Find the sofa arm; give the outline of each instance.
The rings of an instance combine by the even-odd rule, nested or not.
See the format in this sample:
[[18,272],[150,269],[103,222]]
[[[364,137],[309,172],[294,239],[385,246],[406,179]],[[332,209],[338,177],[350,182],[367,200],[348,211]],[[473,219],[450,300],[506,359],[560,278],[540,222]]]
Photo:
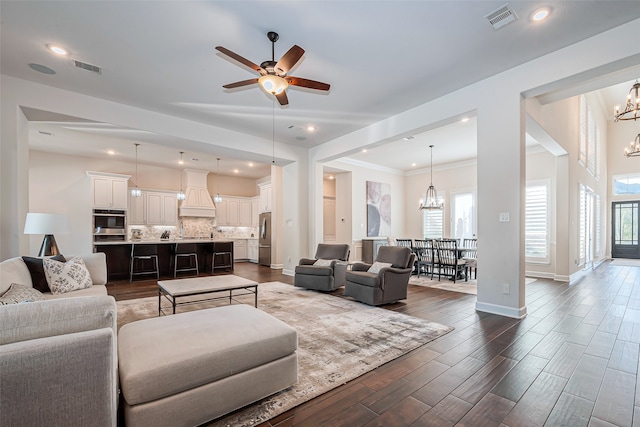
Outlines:
[[100,296],[90,296],[79,298],[66,298],[3,306],[0,310],[0,345],[48,337],[104,328],[111,328],[115,333],[117,329],[116,323],[117,309],[114,298],[106,295]]
[[117,368],[115,332],[110,328],[94,330],[12,343],[0,346],[0,426],[24,425],[35,426],[103,426],[115,427],[117,422]]
[[317,260],[315,259],[301,258],[299,262],[299,265],[313,265]]
[[371,266],[371,264],[357,262],[353,264],[351,268],[352,271],[367,271]]

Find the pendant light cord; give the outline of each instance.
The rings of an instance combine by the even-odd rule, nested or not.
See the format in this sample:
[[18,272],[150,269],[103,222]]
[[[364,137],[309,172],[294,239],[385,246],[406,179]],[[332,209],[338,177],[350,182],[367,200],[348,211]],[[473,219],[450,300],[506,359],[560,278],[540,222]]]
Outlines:
[[272,164],[275,164],[275,100],[273,100],[272,107]]

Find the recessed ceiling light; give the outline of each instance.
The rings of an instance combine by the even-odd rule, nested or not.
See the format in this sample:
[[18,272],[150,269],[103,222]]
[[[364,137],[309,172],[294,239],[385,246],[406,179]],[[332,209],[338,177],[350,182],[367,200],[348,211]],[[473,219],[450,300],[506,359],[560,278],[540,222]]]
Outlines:
[[306,130],[310,132],[312,132],[316,130],[316,128],[314,126],[310,125],[311,126],[307,126]]
[[468,122],[469,120],[469,118],[467,117],[465,117],[461,119],[461,122]]
[[109,150],[106,152],[110,155],[114,155],[116,154],[114,150]]
[[550,12],[549,8],[545,7],[537,10],[533,13],[532,18],[533,21],[541,21],[548,17],[548,16]]
[[367,149],[363,149],[362,152],[365,153],[367,152]]
[[239,170],[238,169],[234,169],[233,172],[237,174],[238,172],[239,174]]
[[45,74],[52,75],[56,74],[56,71],[46,66],[39,64],[33,63],[29,63],[28,66],[35,71]]
[[411,166],[414,167],[416,166],[416,163],[412,163]]
[[408,141],[413,139],[416,137],[412,136],[406,136],[408,137],[404,137],[403,139]]
[[47,44],[46,47],[54,53],[61,56],[68,55],[69,52],[65,49],[61,47],[60,46]]
[[328,178],[329,180],[333,180],[334,178],[334,176],[329,176]]
[[255,165],[253,163],[249,163],[248,165],[249,167],[253,167]]

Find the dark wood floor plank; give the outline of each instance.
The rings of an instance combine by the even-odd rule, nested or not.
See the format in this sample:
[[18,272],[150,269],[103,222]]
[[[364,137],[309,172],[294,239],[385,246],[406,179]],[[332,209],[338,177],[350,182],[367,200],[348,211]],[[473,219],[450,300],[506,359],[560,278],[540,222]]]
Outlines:
[[[366,427],[403,427],[411,424],[418,419],[431,408],[431,407],[411,397],[407,397],[397,404],[387,410],[378,417],[367,424]],[[332,425],[330,422],[328,425]]]
[[544,358],[551,359],[567,340],[569,336],[568,334],[554,331],[551,331],[533,348],[529,354],[540,357]]
[[456,426],[459,427],[493,427],[499,425],[516,403],[509,400],[493,394],[489,393],[472,408],[462,419]]
[[574,370],[586,348],[586,346],[565,342],[562,346],[545,367],[543,371],[548,373],[566,378],[570,378]]
[[534,332],[528,331],[517,340],[511,344],[511,345],[500,353],[501,356],[515,360],[520,360],[526,356],[544,337],[544,335]]
[[530,427],[543,425],[556,403],[565,385],[567,380],[563,378],[542,372],[533,383],[503,421],[504,424],[511,427]]
[[517,360],[507,359],[501,356],[496,356],[467,380],[454,390],[451,394],[461,399],[473,404],[477,403],[517,364]]
[[556,404],[544,425],[546,427],[556,427],[560,426],[567,427],[587,427],[593,410],[594,402],[566,393],[562,393]]
[[636,376],[625,372],[615,370],[608,368],[605,373],[601,388],[595,403],[592,415],[601,420],[621,426],[630,426],[632,422],[634,406],[634,399]]
[[466,415],[473,405],[469,403],[450,395],[449,395],[410,426],[413,427],[448,427],[453,426]]
[[565,391],[579,397],[595,402],[607,367],[607,359],[600,358],[593,356],[584,354],[581,358],[574,373],[565,387]]
[[514,402],[516,402],[520,399],[535,380],[549,361],[546,359],[531,355],[528,355],[519,362],[494,388],[491,392]]
[[378,414],[377,414],[359,403],[348,408],[339,414],[338,414],[326,422],[326,425],[334,427],[356,427],[363,426],[372,421],[378,419]]

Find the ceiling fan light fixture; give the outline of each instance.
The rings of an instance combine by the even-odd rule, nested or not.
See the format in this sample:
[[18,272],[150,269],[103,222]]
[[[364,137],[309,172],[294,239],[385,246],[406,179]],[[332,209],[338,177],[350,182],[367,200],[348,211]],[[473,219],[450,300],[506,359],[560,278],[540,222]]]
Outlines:
[[269,74],[262,76],[258,79],[259,84],[268,92],[274,95],[278,95],[284,91],[288,86],[288,82],[283,78],[276,75]]

